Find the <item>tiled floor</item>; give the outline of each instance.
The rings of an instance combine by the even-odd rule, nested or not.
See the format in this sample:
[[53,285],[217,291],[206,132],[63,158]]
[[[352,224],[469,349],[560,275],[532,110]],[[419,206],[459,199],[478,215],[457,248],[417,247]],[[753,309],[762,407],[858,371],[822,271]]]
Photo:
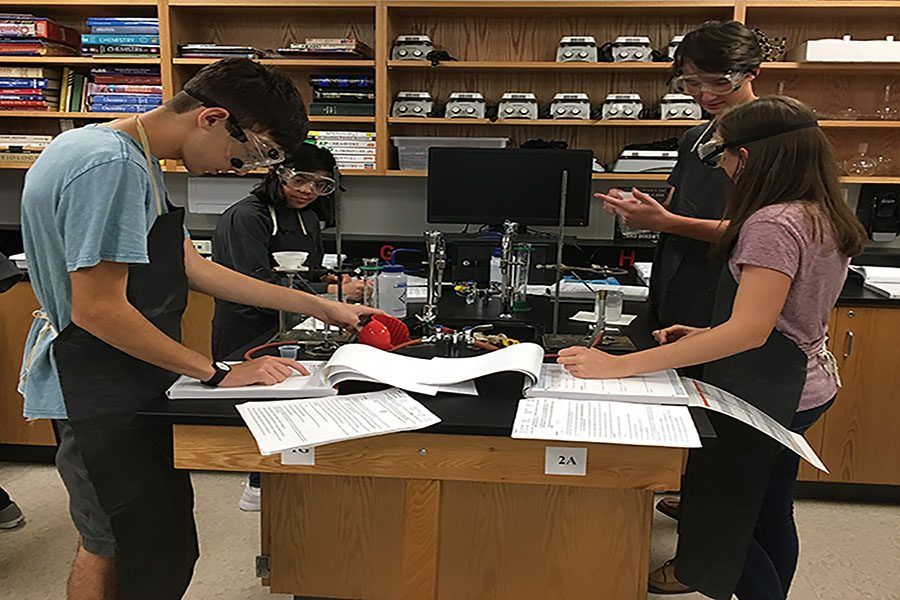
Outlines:
[[[798,503],[797,514],[802,540],[802,556],[791,600],[900,600],[900,506],[872,505],[803,501]],[[53,467],[0,463],[0,481],[26,513],[28,525],[15,531],[0,531],[0,599],[43,600],[64,598],[64,584],[76,542],[76,534],[68,517],[65,491]],[[235,507],[244,481],[238,474],[193,474],[202,554],[187,599],[192,600],[239,600],[286,599],[290,597],[270,594],[254,577],[253,566],[259,543],[258,515],[239,512]],[[670,557],[675,545],[675,522],[663,516],[655,515],[652,560],[653,568]],[[687,600],[704,598],[695,594],[678,597]]]

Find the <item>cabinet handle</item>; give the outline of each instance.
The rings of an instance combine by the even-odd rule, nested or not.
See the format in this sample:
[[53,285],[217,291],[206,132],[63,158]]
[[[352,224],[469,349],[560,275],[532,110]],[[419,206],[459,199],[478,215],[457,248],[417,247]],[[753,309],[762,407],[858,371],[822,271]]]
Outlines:
[[851,355],[853,350],[854,332],[852,331],[847,331],[845,339],[845,350],[843,354],[843,359],[848,359]]

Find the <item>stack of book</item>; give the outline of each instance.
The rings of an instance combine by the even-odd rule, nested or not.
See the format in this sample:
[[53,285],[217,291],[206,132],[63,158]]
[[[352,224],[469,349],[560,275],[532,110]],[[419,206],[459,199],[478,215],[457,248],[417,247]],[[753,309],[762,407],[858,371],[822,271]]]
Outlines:
[[60,70],[42,67],[0,67],[0,110],[41,111],[54,111],[58,110],[60,99]]
[[313,101],[310,105],[310,116],[375,116],[375,81],[373,76],[369,75],[352,74],[350,75],[313,75],[309,77],[309,83],[313,92]]
[[305,42],[300,44],[292,44],[287,48],[281,48],[277,50],[278,55],[286,58],[317,59],[370,59],[374,57],[374,53],[371,47],[351,37],[346,38],[306,38]]
[[376,140],[376,134],[372,132],[350,131],[309,131],[308,140],[323,148],[328,149],[334,156],[339,170],[375,170]]
[[28,135],[0,134],[0,165],[19,164],[25,163],[29,165],[35,161],[40,154],[52,140],[54,136],[46,135]]
[[158,19],[149,17],[88,17],[85,22],[91,33],[81,35],[82,53],[87,56],[106,57],[158,58],[160,46]]
[[79,51],[79,36],[77,30],[62,26],[50,19],[29,14],[20,14],[0,14],[0,55],[31,56],[54,56],[77,55]]
[[247,46],[237,46],[214,44],[187,44],[178,46],[178,56],[184,58],[220,58],[241,57],[254,59],[267,57],[267,53],[261,50]]
[[162,90],[159,67],[144,68],[138,67],[109,67],[91,69],[92,81],[87,84],[85,95],[90,112],[142,113],[162,105]]

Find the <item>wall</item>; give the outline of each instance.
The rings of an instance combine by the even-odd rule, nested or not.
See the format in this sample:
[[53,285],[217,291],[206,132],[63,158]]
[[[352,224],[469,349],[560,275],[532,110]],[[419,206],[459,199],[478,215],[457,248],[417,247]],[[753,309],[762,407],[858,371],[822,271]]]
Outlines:
[[[426,182],[425,178],[399,177],[355,177],[343,179],[347,192],[343,195],[342,212],[344,232],[349,235],[383,236],[386,240],[397,237],[419,236],[428,226],[425,220],[425,206]],[[17,225],[20,219],[19,206],[24,171],[0,171],[0,229]],[[600,202],[595,202],[592,208],[590,226],[585,228],[569,228],[566,232],[584,240],[607,240],[613,238],[613,220],[600,209]],[[186,206],[188,174],[166,174],[166,182],[172,202],[180,206]],[[187,225],[198,237],[208,237],[215,226],[216,216],[188,214]],[[256,178],[229,178],[229,196],[236,201],[243,197],[255,183]],[[848,186],[848,201],[855,207],[859,186]],[[595,182],[594,191],[603,191],[613,186],[613,182]],[[900,239],[887,244],[872,244],[878,247],[900,248]],[[452,226],[441,226],[444,231],[453,231]],[[460,185],[460,193],[465,194],[465,186]],[[624,186],[628,182],[619,182]]]

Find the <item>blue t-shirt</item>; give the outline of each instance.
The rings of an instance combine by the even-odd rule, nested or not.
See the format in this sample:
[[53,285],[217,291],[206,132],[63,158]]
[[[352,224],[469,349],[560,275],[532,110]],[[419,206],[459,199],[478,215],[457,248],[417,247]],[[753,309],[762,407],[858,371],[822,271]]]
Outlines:
[[[106,127],[88,126],[61,134],[45,149],[26,175],[22,198],[22,231],[29,274],[35,294],[47,319],[35,318],[26,341],[19,391],[25,396],[24,413],[26,418],[66,419],[67,415],[52,350],[52,339],[71,322],[71,289],[69,273],[96,265],[102,261],[135,264],[148,262],[147,235],[158,213],[146,159],[139,142],[124,132]],[[153,175],[157,180],[165,209],[165,190],[158,159],[153,158]]]

